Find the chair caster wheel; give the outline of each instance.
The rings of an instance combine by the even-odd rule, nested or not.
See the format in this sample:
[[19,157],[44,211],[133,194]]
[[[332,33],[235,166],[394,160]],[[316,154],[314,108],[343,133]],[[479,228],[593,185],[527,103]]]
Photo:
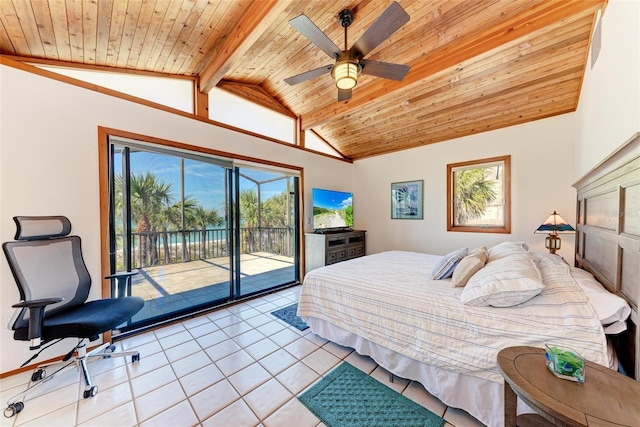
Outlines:
[[98,392],[98,387],[95,385],[89,389],[85,389],[83,393],[83,396],[85,399],[90,397],[94,397]]
[[132,363],[139,362],[140,358],[140,354],[139,353],[135,353],[137,354],[132,355]]
[[43,369],[39,369],[33,373],[31,377],[31,381],[34,382],[39,381],[45,378],[46,374],[46,371]]
[[12,404],[9,404],[7,408],[4,411],[4,415],[6,418],[10,418],[14,416],[17,413],[21,412],[24,407],[24,403],[19,401]]
[[[109,353],[113,353],[116,349],[115,345],[112,344],[105,348],[104,353],[108,354]],[[112,356],[106,355],[102,357],[104,358],[103,359],[109,358]]]

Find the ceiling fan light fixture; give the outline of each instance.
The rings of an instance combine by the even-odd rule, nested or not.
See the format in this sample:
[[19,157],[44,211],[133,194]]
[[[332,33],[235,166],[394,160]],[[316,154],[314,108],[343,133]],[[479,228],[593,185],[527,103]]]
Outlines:
[[336,83],[336,87],[339,89],[347,90],[355,87],[357,83],[357,78],[359,70],[359,66],[356,62],[348,61],[342,61],[335,65],[332,71],[332,75],[334,78]]
[[343,9],[338,16],[338,21],[344,29],[344,50],[339,48],[325,33],[304,14],[298,16],[290,20],[289,24],[314,45],[334,60],[334,64],[321,67],[284,79],[287,84],[293,85],[313,79],[323,74],[329,69],[338,90],[338,102],[348,101],[352,96],[352,90],[357,84],[358,75],[366,68],[366,75],[399,81],[405,77],[411,66],[365,59],[368,53],[374,50],[405,24],[409,21],[410,17],[402,7],[395,0],[389,5],[375,21],[357,40],[351,47],[347,49],[347,30],[355,18],[354,12],[348,9]]

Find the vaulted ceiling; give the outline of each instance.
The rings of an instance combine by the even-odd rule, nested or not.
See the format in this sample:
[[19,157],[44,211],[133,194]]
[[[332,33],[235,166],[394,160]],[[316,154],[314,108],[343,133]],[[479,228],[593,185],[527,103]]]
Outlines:
[[358,159],[424,145],[569,112],[576,109],[597,11],[607,5],[605,0],[397,0],[411,20],[367,55],[366,59],[410,65],[410,71],[401,82],[362,74],[350,100],[338,102],[336,84],[328,73],[291,87],[282,80],[309,70],[333,64],[333,60],[288,24],[289,20],[303,13],[338,46],[345,46],[344,31],[337,20],[338,13],[346,8],[355,12],[355,20],[348,29],[346,45],[351,46],[392,3],[388,0],[0,0],[0,54],[88,65],[198,77],[203,93],[215,86],[230,88],[251,98],[259,92],[268,94],[300,121],[301,129],[312,129],[348,159]]

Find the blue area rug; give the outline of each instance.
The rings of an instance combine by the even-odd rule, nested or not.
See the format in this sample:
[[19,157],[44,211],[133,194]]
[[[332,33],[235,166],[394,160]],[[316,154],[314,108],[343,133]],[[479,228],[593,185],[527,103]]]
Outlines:
[[368,427],[381,426],[424,427],[442,427],[446,423],[443,419],[422,406],[416,403],[358,369],[344,362],[297,398],[328,427]]
[[308,328],[308,325],[301,319],[297,315],[297,308],[299,304],[295,303],[291,305],[275,311],[271,312],[271,314],[302,331]]

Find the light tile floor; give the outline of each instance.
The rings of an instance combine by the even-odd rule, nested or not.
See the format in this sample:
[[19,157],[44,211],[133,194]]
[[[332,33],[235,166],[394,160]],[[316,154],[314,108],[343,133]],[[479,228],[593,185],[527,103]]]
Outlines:
[[[417,383],[397,378],[390,384],[388,373],[371,359],[321,338],[307,330],[301,332],[272,316],[269,312],[297,301],[300,290],[298,286],[115,342],[119,349],[137,349],[142,359],[134,364],[121,358],[97,360],[90,363],[91,380],[100,388],[96,397],[82,399],[83,384],[79,381],[80,373],[73,369],[44,384],[26,400],[24,410],[12,418],[1,418],[0,426],[133,426],[148,427],[199,426],[203,427],[282,426],[308,427],[325,426],[295,398],[344,360],[350,363],[444,418],[448,427],[474,427],[483,425],[463,411],[447,407]],[[0,396],[4,402],[25,387],[31,377],[31,371],[0,379]]]

